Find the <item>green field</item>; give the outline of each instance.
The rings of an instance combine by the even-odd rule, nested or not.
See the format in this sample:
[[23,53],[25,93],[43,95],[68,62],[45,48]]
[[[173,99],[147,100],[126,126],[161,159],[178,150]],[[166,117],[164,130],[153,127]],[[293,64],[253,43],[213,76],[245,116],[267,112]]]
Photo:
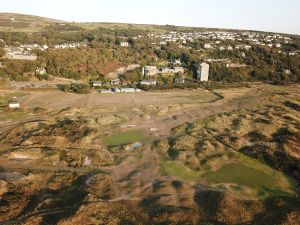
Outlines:
[[181,163],[180,162],[172,161],[165,161],[161,163],[160,168],[162,174],[165,175],[174,176],[186,181],[191,181],[196,179],[200,177],[200,173],[196,172],[197,171],[192,170]]
[[106,146],[117,146],[129,144],[136,142],[143,141],[145,138],[144,134],[140,131],[136,130],[131,130],[131,131],[115,134],[110,136],[104,137],[103,142]]
[[221,183],[235,183],[235,184],[251,186],[256,188],[260,188],[266,186],[273,186],[277,183],[276,182],[272,177],[260,171],[237,163],[231,163],[233,164],[229,164],[225,165],[220,169],[214,172],[210,171],[205,174],[204,177],[209,180],[214,182]]
[[285,182],[280,183],[285,177],[278,178],[278,176],[273,176],[262,171],[238,163],[225,164],[220,170],[214,171],[208,171],[203,177],[209,181],[215,183],[230,183],[238,185],[242,185],[250,187],[256,190],[258,197],[265,198],[275,196],[287,196],[291,195],[291,190],[293,185],[292,182],[285,184]]
[[282,173],[275,170],[255,160],[240,154],[223,165],[221,161],[221,166],[218,170],[214,171],[210,169],[197,171],[191,169],[178,161],[165,161],[161,162],[160,167],[161,174],[163,175],[175,177],[184,181],[194,181],[207,184],[207,182],[214,187],[219,187],[222,189],[223,186],[229,184],[233,191],[242,191],[241,187],[245,187],[252,191],[248,193],[249,197],[253,197],[263,199],[280,196],[293,196],[295,192],[296,181]]

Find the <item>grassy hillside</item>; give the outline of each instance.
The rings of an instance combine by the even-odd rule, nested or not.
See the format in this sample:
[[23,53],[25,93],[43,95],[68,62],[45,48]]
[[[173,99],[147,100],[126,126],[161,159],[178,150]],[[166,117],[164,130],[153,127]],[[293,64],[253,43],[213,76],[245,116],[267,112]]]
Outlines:
[[[31,32],[36,32],[40,31],[44,28],[52,25],[56,23],[61,23],[66,24],[69,22],[59,20],[30,15],[19,14],[15,13],[0,13],[0,31],[8,31]],[[120,23],[98,22],[76,23],[68,23],[73,25],[81,27],[88,30],[92,29],[101,28],[122,30],[123,29],[136,29],[149,31],[154,32],[164,32],[170,30],[186,31],[191,30],[197,30],[202,31],[207,29],[201,28],[177,27],[170,25],[160,25],[134,24]]]
[[59,23],[63,22],[63,21],[52,19],[41,17],[29,15],[20,14],[12,13],[0,13],[0,31],[12,31],[29,32],[40,31],[41,29],[54,23]]
[[[15,13],[0,13],[0,31],[25,32],[37,32],[43,30],[43,29],[57,23],[66,25],[67,24],[73,26],[80,27],[87,30],[92,30],[97,28],[101,28],[115,30],[126,30],[130,29],[141,30],[152,32],[156,32],[179,31],[215,31],[224,31],[237,32],[241,30],[229,29],[210,28],[190,27],[167,25],[140,24],[119,23],[101,22],[87,22],[77,23],[48,18],[30,15],[21,14]],[[69,31],[68,29],[65,31]]]

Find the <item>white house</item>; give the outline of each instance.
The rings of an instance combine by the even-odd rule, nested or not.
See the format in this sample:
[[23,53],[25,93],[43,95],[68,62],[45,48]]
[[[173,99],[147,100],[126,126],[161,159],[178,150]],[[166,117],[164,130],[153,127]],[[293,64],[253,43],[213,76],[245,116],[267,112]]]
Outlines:
[[102,89],[99,91],[101,94],[113,94],[114,92],[112,90]]
[[124,93],[135,93],[136,92],[135,88],[120,88],[120,91]]
[[142,68],[142,74],[145,76],[152,76],[157,74],[158,72],[158,70],[156,66],[146,66]]
[[139,83],[142,85],[149,86],[153,86],[157,85],[157,82],[154,80],[143,80]]
[[152,76],[158,74],[169,74],[184,73],[184,68],[182,67],[164,67],[158,68],[155,66],[146,66],[142,68],[142,74],[145,76]]
[[207,49],[211,49],[212,48],[211,44],[206,43],[205,45],[204,43],[204,48]]
[[130,46],[129,42],[121,42],[120,45],[122,47],[129,47]]
[[43,75],[47,73],[47,72],[45,68],[40,68],[38,66],[35,73],[38,75]]
[[114,79],[116,80],[111,80],[110,83],[112,85],[120,85],[121,84],[121,80],[119,79]]
[[103,83],[100,81],[93,81],[92,84],[93,87],[102,87]]
[[20,103],[16,100],[12,100],[8,102],[8,103],[9,108],[16,109],[14,108],[19,108],[20,107]]

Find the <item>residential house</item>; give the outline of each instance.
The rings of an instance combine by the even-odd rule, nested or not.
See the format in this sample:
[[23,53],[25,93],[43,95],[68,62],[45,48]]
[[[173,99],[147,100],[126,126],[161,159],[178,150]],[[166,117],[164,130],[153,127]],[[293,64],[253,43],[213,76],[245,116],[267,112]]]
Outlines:
[[129,47],[130,46],[129,42],[121,42],[120,45],[122,47]]
[[140,85],[150,86],[154,86],[158,84],[157,83],[155,80],[142,80],[140,83]]
[[8,102],[8,104],[9,108],[16,109],[14,108],[19,108],[20,106],[20,102],[15,99],[14,99]]
[[47,73],[46,69],[45,68],[41,68],[37,67],[36,72],[35,70],[36,75],[43,75]]
[[136,89],[134,88],[120,88],[120,91],[123,93],[135,93],[136,91]]
[[114,79],[116,80],[111,80],[110,83],[112,85],[120,85],[121,84],[121,80],[119,79]]
[[96,88],[97,87],[102,87],[103,86],[103,82],[101,81],[93,81],[92,83],[92,87]]
[[99,91],[101,94],[113,94],[114,92],[112,90],[102,89]]
[[142,74],[145,76],[152,76],[158,74],[158,70],[156,66],[146,66],[142,68]]

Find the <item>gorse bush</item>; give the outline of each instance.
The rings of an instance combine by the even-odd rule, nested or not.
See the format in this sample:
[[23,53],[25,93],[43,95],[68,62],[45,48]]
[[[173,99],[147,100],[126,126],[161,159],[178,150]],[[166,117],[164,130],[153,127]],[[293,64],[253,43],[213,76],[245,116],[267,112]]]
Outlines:
[[80,94],[86,94],[90,93],[91,90],[89,85],[87,84],[78,83],[75,83],[71,84],[64,84],[58,85],[58,88],[63,91],[66,92],[70,92]]

